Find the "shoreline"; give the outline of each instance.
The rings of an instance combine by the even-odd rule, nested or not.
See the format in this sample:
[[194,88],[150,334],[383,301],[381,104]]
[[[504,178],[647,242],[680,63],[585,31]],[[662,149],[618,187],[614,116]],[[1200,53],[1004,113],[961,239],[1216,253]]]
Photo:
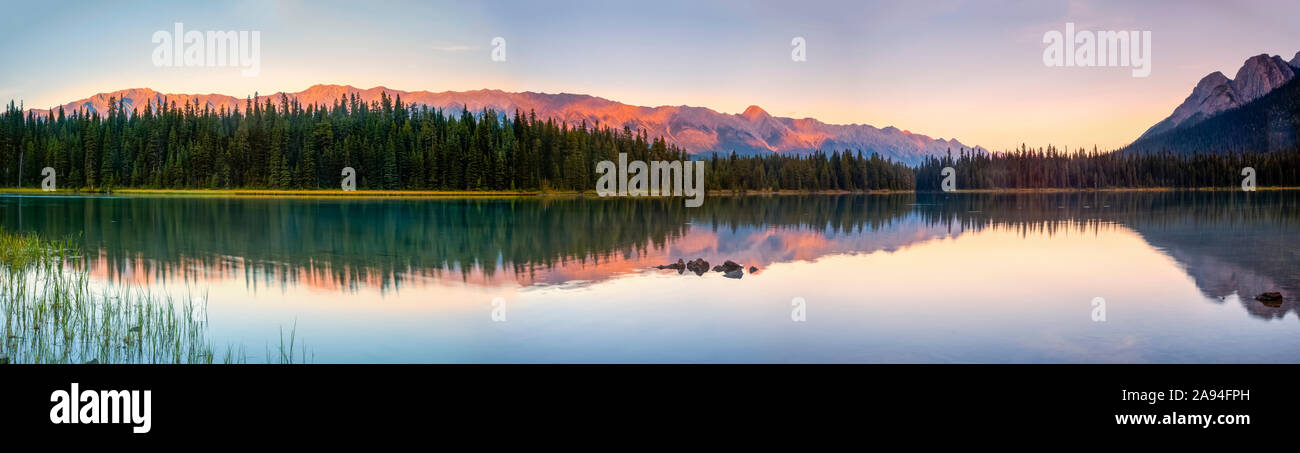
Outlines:
[[[577,192],[569,191],[453,191],[431,190],[367,190],[345,191],[335,189],[119,189],[108,192],[98,189],[58,189],[49,193],[38,188],[0,188],[0,195],[67,196],[168,196],[191,197],[274,198],[464,198],[592,197],[599,198],[594,191]],[[1155,192],[1220,192],[1241,191],[1239,187],[1210,187],[1188,188],[1160,187],[1156,188],[1103,188],[1099,189],[1047,188],[1017,189],[1010,188],[988,189],[960,189],[950,192],[958,194],[1027,194],[1082,193]],[[865,195],[938,194],[943,192],[906,190],[845,191],[841,190],[825,191],[792,190],[736,191],[712,190],[706,192],[707,196],[771,196],[794,195],[840,195],[861,194]],[[1285,187],[1257,187],[1256,191],[1283,191],[1300,190],[1300,187]],[[660,198],[656,197],[625,197],[610,198]]]

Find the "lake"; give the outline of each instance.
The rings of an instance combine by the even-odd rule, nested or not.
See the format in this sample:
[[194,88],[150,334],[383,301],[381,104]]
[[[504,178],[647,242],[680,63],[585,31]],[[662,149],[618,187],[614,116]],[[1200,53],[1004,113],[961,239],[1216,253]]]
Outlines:
[[[0,227],[52,237],[73,236],[85,249],[84,268],[97,286],[128,286],[204,299],[214,346],[244,345],[254,363],[291,328],[317,362],[525,362],[655,362],[1049,363],[1300,362],[1300,191],[1177,191],[1014,194],[803,195],[708,197],[701,208],[685,208],[680,199],[516,198],[480,199],[380,199],[68,196],[0,196]],[[653,267],[702,257],[713,266],[729,259],[746,266],[742,278]],[[1287,300],[1266,305],[1253,297],[1265,291],[1281,291]]]

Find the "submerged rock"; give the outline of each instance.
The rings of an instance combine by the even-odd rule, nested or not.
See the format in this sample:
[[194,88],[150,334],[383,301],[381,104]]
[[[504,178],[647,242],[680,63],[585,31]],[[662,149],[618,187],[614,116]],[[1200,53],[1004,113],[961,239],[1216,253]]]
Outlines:
[[1255,298],[1258,300],[1282,300],[1283,298],[1280,292],[1266,292],[1262,293]]
[[735,270],[724,273],[724,277],[735,279],[739,279],[743,277],[743,270],[739,269],[735,269]]
[[656,266],[657,269],[669,269],[682,270],[686,269],[686,264],[683,259],[679,259],[676,263]]
[[1256,300],[1270,307],[1277,307],[1281,305],[1283,301],[1283,297],[1280,292],[1266,292],[1257,296]]

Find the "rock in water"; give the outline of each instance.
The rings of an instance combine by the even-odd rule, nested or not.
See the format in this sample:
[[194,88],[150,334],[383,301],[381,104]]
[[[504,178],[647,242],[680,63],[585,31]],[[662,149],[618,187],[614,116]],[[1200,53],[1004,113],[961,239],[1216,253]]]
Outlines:
[[754,273],[758,270],[755,266],[750,266],[749,271],[749,273],[753,274]]
[[743,277],[743,270],[737,268],[736,270],[725,272],[724,277],[736,279],[739,279]]
[[743,270],[743,266],[740,265],[730,260],[726,260],[721,267],[721,271],[724,272],[729,273],[734,271]]
[[1266,292],[1257,296],[1256,300],[1270,307],[1279,307],[1283,301],[1283,297],[1280,292]]
[[698,275],[701,275],[709,270],[709,263],[701,258],[698,258],[686,264],[686,269],[690,270]]

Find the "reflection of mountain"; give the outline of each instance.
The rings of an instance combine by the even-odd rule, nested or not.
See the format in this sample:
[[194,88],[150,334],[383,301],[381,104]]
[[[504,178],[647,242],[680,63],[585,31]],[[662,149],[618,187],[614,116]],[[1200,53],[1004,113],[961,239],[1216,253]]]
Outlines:
[[[1260,318],[1279,319],[1289,312],[1300,314],[1296,300],[1300,292],[1300,193],[1292,191],[1270,191],[1249,193],[1236,191],[1184,191],[1155,193],[1129,192],[1091,194],[1023,195],[993,195],[966,197],[960,204],[945,208],[950,213],[964,208],[977,212],[968,215],[998,224],[1019,225],[1023,228],[1046,222],[1048,229],[1061,222],[1081,224],[1114,223],[1133,229],[1149,243],[1181,264],[1200,290],[1209,298],[1222,299],[1235,293],[1248,312]],[[1255,296],[1265,291],[1281,291],[1286,298],[1281,306],[1271,307],[1255,300]]]
[[5,227],[36,231],[48,236],[82,235],[92,264],[101,259],[109,265],[101,271],[112,278],[143,265],[145,273],[131,272],[130,278],[178,278],[195,274],[195,278],[235,277],[241,274],[253,281],[258,277],[319,286],[353,287],[360,285],[387,287],[428,277],[438,278],[450,274],[461,279],[491,280],[503,269],[522,276],[574,262],[601,261],[618,254],[631,254],[664,244],[686,233],[684,222],[656,221],[680,216],[681,203],[634,203],[630,202],[586,203],[576,200],[342,200],[285,199],[88,198],[2,197]]
[[[1249,312],[1261,318],[1279,318],[1295,310],[1300,287],[1300,193],[1288,191],[1259,192],[1137,192],[1033,194],[944,194],[711,197],[701,208],[684,208],[679,200],[564,199],[389,200],[0,197],[0,226],[56,236],[83,235],[90,269],[101,277],[143,283],[165,280],[244,279],[248,285],[295,284],[332,290],[371,287],[387,289],[434,282],[509,285],[583,284],[598,282],[667,262],[702,257],[714,263],[727,259],[760,267],[839,254],[886,252],[990,227],[1051,236],[1064,230],[1097,231],[1124,225],[1181,264],[1208,298],[1238,294]],[[1288,300],[1280,307],[1268,307],[1252,298],[1263,291],[1282,291]]]
[[38,232],[47,236],[82,235],[92,272],[103,277],[141,283],[162,279],[245,278],[251,286],[285,282],[323,288],[394,287],[432,280],[456,280],[492,285],[511,279],[522,284],[557,284],[576,280],[601,281],[621,272],[637,272],[680,256],[703,256],[710,260],[736,259],[762,267],[777,260],[812,259],[828,254],[897,249],[913,242],[960,232],[961,228],[903,218],[910,212],[910,197],[873,197],[870,202],[860,196],[796,197],[765,197],[713,198],[700,209],[684,209],[679,200],[571,199],[380,200],[0,197],[4,227]]
[[[945,207],[947,213],[969,208],[969,216],[998,224],[1017,225],[1021,228],[1052,227],[1062,224],[1114,223],[1133,229],[1149,243],[1181,264],[1200,290],[1209,298],[1221,299],[1236,293],[1248,312],[1260,318],[1279,319],[1291,311],[1300,316],[1296,299],[1300,294],[1300,228],[1300,193],[1292,191],[1270,191],[1249,193],[1236,191],[1184,191],[1155,193],[1129,192],[1090,194],[1024,195],[992,195],[967,197],[958,204]],[[1265,291],[1280,291],[1287,298],[1281,306],[1271,307],[1255,300],[1255,296]]]
[[[1208,297],[1226,299],[1230,296],[1236,294],[1240,303],[1254,316],[1271,319],[1281,319],[1289,312],[1298,310],[1294,298],[1283,302],[1277,306],[1270,306],[1255,300],[1255,296],[1263,292],[1286,288],[1289,294],[1297,294],[1295,283],[1282,284],[1269,275],[1265,275],[1232,262],[1223,261],[1210,255],[1196,254],[1200,251],[1189,252],[1177,245],[1167,249],[1173,258],[1182,264],[1204,294]],[[1181,244],[1184,246],[1196,244]]]
[[[1129,224],[1153,246],[1164,251],[1181,264],[1207,297],[1222,299],[1237,293],[1241,304],[1254,316],[1269,319],[1281,319],[1289,312],[1300,314],[1296,299],[1300,294],[1300,215],[1292,194],[1267,193],[1249,194],[1217,194],[1229,200],[1204,200],[1199,209],[1173,209],[1155,214],[1160,221],[1137,221]],[[1279,306],[1270,306],[1253,299],[1259,294],[1268,291],[1280,291],[1288,298]]]

